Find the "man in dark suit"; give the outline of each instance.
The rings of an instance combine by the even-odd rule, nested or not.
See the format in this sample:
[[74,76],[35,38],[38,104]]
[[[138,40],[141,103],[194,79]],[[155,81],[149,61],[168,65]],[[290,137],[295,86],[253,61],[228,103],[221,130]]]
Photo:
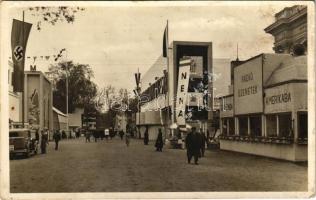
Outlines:
[[185,140],[187,151],[187,155],[188,163],[190,164],[192,157],[194,157],[194,161],[197,166],[198,164],[198,160],[200,152],[200,140],[198,135],[197,134],[196,129],[197,128],[193,127],[191,132],[189,133],[188,134]]

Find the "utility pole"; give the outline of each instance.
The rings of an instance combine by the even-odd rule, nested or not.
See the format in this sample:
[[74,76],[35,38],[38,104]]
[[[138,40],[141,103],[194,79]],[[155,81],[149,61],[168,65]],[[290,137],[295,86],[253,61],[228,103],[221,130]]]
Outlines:
[[67,132],[69,135],[69,100],[68,102],[69,96],[69,80],[68,78],[69,68],[67,60],[68,53],[66,49],[66,105],[67,121]]

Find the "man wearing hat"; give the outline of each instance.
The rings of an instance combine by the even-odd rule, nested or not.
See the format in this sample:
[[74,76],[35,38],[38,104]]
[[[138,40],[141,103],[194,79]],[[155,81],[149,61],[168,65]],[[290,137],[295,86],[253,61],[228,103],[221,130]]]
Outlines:
[[185,140],[187,151],[187,155],[188,163],[190,164],[192,157],[194,157],[194,161],[197,166],[198,164],[198,160],[200,153],[200,141],[196,131],[196,128],[194,127],[192,127],[192,131],[188,133],[188,134]]

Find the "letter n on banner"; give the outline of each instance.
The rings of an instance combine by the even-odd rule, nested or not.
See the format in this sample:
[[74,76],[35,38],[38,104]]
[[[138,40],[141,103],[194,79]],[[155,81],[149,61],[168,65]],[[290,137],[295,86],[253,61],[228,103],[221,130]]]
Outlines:
[[190,73],[191,59],[185,59],[180,61],[178,79],[177,95],[176,108],[176,116],[177,124],[180,125],[185,125],[185,113],[187,98],[188,89],[189,79]]

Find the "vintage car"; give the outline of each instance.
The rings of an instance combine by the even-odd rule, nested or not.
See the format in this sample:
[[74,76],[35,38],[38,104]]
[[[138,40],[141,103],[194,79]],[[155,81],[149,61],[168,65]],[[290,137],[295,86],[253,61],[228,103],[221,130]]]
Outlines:
[[38,150],[38,140],[36,140],[35,131],[33,131],[29,129],[11,129],[9,132],[9,146],[10,158],[11,158],[16,155],[21,154],[25,156],[25,157],[29,157],[32,154],[37,154]]

